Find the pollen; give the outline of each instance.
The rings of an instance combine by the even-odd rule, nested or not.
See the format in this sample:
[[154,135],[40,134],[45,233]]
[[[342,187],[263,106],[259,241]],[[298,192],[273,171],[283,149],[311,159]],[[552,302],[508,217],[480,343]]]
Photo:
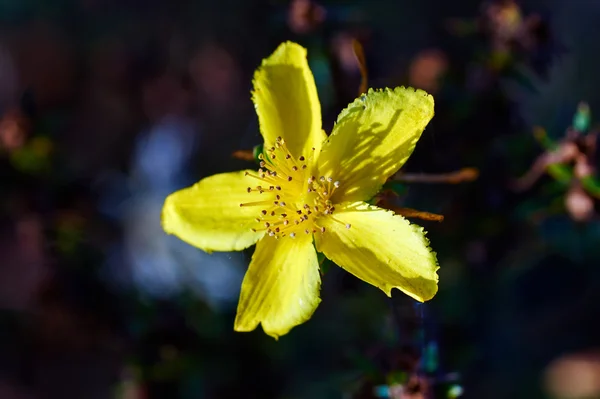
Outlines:
[[260,168],[256,173],[247,172],[246,175],[257,180],[257,186],[247,187],[248,202],[240,203],[241,207],[261,206],[257,211],[256,225],[252,226],[252,231],[264,231],[266,235],[279,239],[285,237],[294,238],[301,234],[306,235],[325,232],[325,228],[318,225],[318,218],[331,215],[335,209],[331,200],[331,196],[342,184],[331,176],[322,176],[316,177],[309,173],[313,171],[309,163],[314,157],[314,152],[309,158],[302,155],[295,157],[287,147],[284,139],[278,137],[273,145],[258,156],[260,163]]

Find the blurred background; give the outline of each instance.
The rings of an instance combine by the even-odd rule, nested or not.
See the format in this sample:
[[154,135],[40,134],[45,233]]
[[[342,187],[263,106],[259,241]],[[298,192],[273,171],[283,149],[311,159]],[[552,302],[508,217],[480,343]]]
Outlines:
[[[1,0],[0,5],[0,399],[85,398],[146,399],[165,398],[270,398],[293,399],[348,398],[600,398],[600,223],[596,212],[600,190],[595,178],[597,116],[600,112],[599,1],[525,0],[460,1],[206,0]],[[233,324],[240,285],[253,250],[208,255],[162,232],[159,215],[165,196],[210,174],[253,167],[252,161],[232,155],[262,143],[250,94],[253,70],[285,39],[307,46],[310,65],[315,77],[328,132],[339,111],[360,94],[361,70],[353,42],[362,46],[370,87],[409,85],[427,90],[436,98],[436,114],[402,173],[388,188],[396,195],[382,199],[382,204],[444,215],[444,221],[410,219],[424,226],[440,261],[440,291],[432,301],[422,305],[395,291],[392,299],[336,267],[323,266],[322,303],[311,320],[276,341],[261,332],[234,333]]]

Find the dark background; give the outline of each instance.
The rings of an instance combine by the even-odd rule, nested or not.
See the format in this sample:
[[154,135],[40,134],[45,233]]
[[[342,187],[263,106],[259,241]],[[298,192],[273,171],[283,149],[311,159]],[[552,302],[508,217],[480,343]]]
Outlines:
[[[544,149],[533,139],[532,126],[544,126],[553,139],[563,138],[580,101],[587,101],[593,113],[600,109],[599,0],[519,1],[523,17],[538,15],[546,26],[531,49],[509,51],[508,66],[500,69],[490,66],[495,51],[488,21],[475,22],[487,3],[476,1],[320,1],[320,11],[294,16],[290,2],[258,0],[182,1],[146,0],[5,0],[0,2],[0,343],[0,398],[374,398],[386,386],[409,385],[411,390],[395,398],[445,398],[463,390],[464,398],[600,398],[600,263],[600,226],[597,218],[575,223],[562,205],[566,190],[549,190],[553,179],[545,177],[522,194],[510,189],[512,180],[525,172]],[[307,46],[328,132],[338,112],[358,95],[360,74],[351,49],[351,37],[361,41],[366,55],[370,87],[413,85],[433,92],[437,112],[403,171],[414,173],[445,174],[468,166],[479,169],[478,180],[456,184],[409,184],[403,187],[401,205],[446,216],[442,223],[412,220],[424,226],[440,261],[440,290],[433,300],[421,306],[396,291],[392,299],[334,266],[326,269],[322,289],[323,301],[313,318],[276,342],[261,331],[234,333],[233,322],[241,281],[252,252],[207,255],[161,232],[159,214],[167,194],[214,173],[251,167],[252,163],[231,157],[235,150],[250,149],[262,141],[249,94],[253,70],[285,39]],[[473,32],[458,35],[453,18],[461,19]]]

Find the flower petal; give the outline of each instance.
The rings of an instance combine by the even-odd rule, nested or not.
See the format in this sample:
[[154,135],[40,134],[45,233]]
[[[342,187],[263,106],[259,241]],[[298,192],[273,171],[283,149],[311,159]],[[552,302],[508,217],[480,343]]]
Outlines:
[[312,242],[312,235],[300,235],[296,238],[286,237],[278,239],[266,236],[258,242],[248,270],[243,282],[234,329],[238,331],[253,331],[261,322],[265,333],[277,339],[280,336],[286,334],[292,328],[306,321],[310,318],[320,302],[319,294],[320,288],[320,276],[317,255]]
[[256,185],[256,180],[244,175],[244,171],[219,174],[208,177],[190,187],[178,191],[168,196],[165,201],[162,212],[162,224],[165,232],[176,235],[184,241],[207,252],[216,251],[235,251],[244,249],[254,244],[264,233],[250,230],[256,225],[255,217],[259,216],[260,208],[255,206],[241,207],[240,204],[259,200],[266,200],[269,193],[260,194],[253,192],[248,194],[247,187]]
[[397,288],[420,302],[429,300],[436,294],[438,277],[436,272],[438,268],[436,256],[430,249],[422,228],[411,224],[404,218],[389,211],[361,202],[338,204],[333,215],[319,219],[318,223],[326,229],[323,234],[315,234],[317,250],[324,253],[331,260],[357,277],[381,289],[390,297],[392,288]]
[[292,155],[297,158],[302,154],[309,159],[312,154],[312,147],[317,155],[326,136],[322,129],[321,113],[320,104],[313,75],[308,65],[306,57],[306,49],[295,43],[285,42],[279,46],[271,56],[264,60],[254,75],[254,83],[253,99],[259,119],[260,129],[265,142],[265,147],[269,148],[274,145],[276,139],[279,135],[284,139]]
[[317,162],[319,175],[329,176],[341,183],[340,188],[334,193],[333,202],[367,200],[377,193],[385,181],[403,165],[411,154],[422,132],[434,114],[434,98],[423,91],[410,88],[399,87],[395,89],[371,90],[357,99],[340,113],[331,135],[324,144]]

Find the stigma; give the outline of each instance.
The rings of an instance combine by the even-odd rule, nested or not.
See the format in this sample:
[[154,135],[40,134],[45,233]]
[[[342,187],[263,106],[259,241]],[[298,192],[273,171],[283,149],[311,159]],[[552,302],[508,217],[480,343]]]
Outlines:
[[293,239],[303,234],[325,233],[325,227],[319,225],[319,218],[335,213],[335,207],[331,201],[331,197],[341,184],[329,176],[321,176],[317,177],[313,175],[310,165],[315,156],[313,147],[312,152],[308,157],[301,155],[294,157],[287,147],[283,139],[279,136],[272,147],[267,149],[264,153],[259,155],[260,169],[255,173],[246,172],[246,175],[258,181],[256,186],[246,188],[247,193],[253,195],[256,199],[256,193],[263,197],[261,201],[252,201],[241,203],[240,207],[256,207],[257,211],[253,231],[264,231],[267,235],[277,239],[285,237]]

